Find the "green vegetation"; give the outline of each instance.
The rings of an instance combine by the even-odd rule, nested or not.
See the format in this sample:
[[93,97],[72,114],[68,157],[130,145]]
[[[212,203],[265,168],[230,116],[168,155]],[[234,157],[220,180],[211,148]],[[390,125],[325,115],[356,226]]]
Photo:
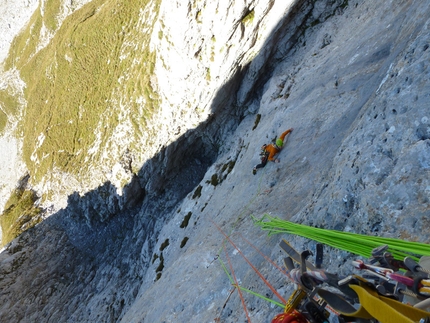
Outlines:
[[7,124],[7,116],[1,109],[0,111],[0,133],[3,132]]
[[241,22],[245,25],[252,24],[253,20],[254,20],[255,14],[254,10],[252,10],[248,12],[241,20]]
[[[347,0],[345,0],[340,6],[340,8],[344,9],[349,5],[349,1]],[[358,3],[356,3],[356,8],[358,5]]]
[[318,19],[315,19],[315,20],[311,22],[311,27],[315,27],[317,25],[321,23],[322,22]]
[[159,280],[161,278],[162,272],[164,268],[164,258],[162,253],[161,253],[159,258],[160,260],[158,267],[156,269],[156,280]]
[[27,190],[18,188],[14,190],[5,206],[5,211],[0,216],[0,222],[2,233],[2,238],[1,245],[3,246],[10,242],[24,231],[34,226],[43,220],[40,218],[41,209],[35,206],[35,202],[38,198],[35,192],[31,190]]
[[253,130],[255,130],[257,127],[261,119],[261,114],[257,114],[256,117],[254,125],[252,129]]
[[184,218],[180,226],[180,228],[186,228],[188,226],[190,218],[192,214],[192,212],[188,212],[188,213]]
[[[211,177],[211,179],[206,181],[207,184],[211,184],[215,187],[220,184],[226,179],[228,175],[233,169],[235,165],[235,161],[232,160],[221,166],[219,164],[218,167],[218,173],[214,173]],[[220,166],[221,168],[219,172],[219,170]]]
[[58,28],[57,21],[57,17],[60,12],[61,6],[61,0],[47,0],[44,5],[44,22],[46,26],[50,31],[54,31]]
[[186,244],[189,239],[188,237],[184,237],[182,241],[181,240],[180,248],[183,248]]
[[160,251],[162,251],[170,244],[169,239],[167,239],[161,244],[160,249]]
[[192,199],[193,197],[193,199],[198,198],[202,195],[201,194],[202,187],[203,186],[199,185],[194,192]]
[[34,55],[40,36],[41,29],[43,25],[43,19],[40,14],[40,10],[36,10],[30,19],[27,26],[19,35],[15,37],[11,45],[8,56],[5,61],[5,65],[4,66],[6,70],[16,65],[15,63],[19,62],[21,56],[24,61],[27,57],[27,60]]
[[16,115],[18,111],[19,104],[17,98],[12,95],[9,89],[2,89],[4,90],[0,90],[0,133],[3,132],[7,124],[9,115]]
[[[151,85],[156,57],[155,52],[151,52],[148,45],[154,20],[148,17],[144,20],[140,17],[144,7],[152,3],[148,0],[139,1],[129,0],[95,0],[89,3],[66,18],[59,29],[56,21],[60,8],[60,0],[48,0],[45,4],[43,17],[37,9],[25,30],[14,39],[5,65],[5,69],[16,67],[27,85],[25,96],[28,104],[24,119],[21,126],[24,137],[23,155],[33,180],[38,180],[54,167],[69,173],[80,175],[89,150],[95,147],[95,143],[99,140],[101,148],[106,148],[107,142],[114,132],[116,126],[127,117],[134,126],[132,137],[136,146],[138,135],[144,133],[147,121],[158,108],[158,98]],[[36,53],[36,49],[40,42],[42,26],[46,26],[51,31],[58,29],[54,37],[46,47]],[[101,153],[96,148],[91,156],[93,163],[101,161]],[[155,3],[149,12],[158,12],[159,1]],[[5,116],[0,115],[0,131],[5,123]],[[4,93],[0,93],[0,101],[9,100]],[[9,102],[11,110],[17,104]],[[141,33],[147,27],[149,31]]]
[[[214,62],[215,58],[215,52],[214,45],[212,45],[211,50],[210,61],[213,62]],[[211,39],[212,43],[215,44],[216,40],[215,36],[212,36]]]
[[154,254],[152,261],[152,263],[153,265],[155,261],[159,258],[158,254]]
[[235,165],[235,161],[231,161],[223,165],[222,169],[220,170],[224,173],[227,169],[227,173],[224,178],[226,178],[226,177],[233,169]]
[[198,23],[202,23],[202,17],[201,17],[202,15],[201,10],[198,10],[196,14],[196,20]]
[[214,185],[212,186],[216,186],[220,183],[218,177],[218,176],[216,173],[211,176],[210,184]]

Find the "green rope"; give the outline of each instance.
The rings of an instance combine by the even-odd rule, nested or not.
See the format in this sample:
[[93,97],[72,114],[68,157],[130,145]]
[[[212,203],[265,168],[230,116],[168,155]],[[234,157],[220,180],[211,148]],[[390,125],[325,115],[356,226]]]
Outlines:
[[[245,205],[242,211],[243,212],[240,212],[235,221],[231,226],[228,236],[231,236],[238,224],[242,219],[242,217],[254,202],[260,193],[261,189],[261,185],[263,177],[263,173],[265,168],[264,167],[260,173],[260,177],[258,182],[258,186],[256,194],[254,194],[250,201]],[[225,239],[224,237],[221,248],[219,250],[217,255],[219,256],[223,250],[225,246],[226,237]],[[251,217],[253,218],[252,214]]]
[[[220,256],[222,251],[225,247],[226,238],[224,238],[222,242],[222,246],[220,248],[218,252],[218,260],[227,276],[230,281],[231,285],[241,289],[243,291],[253,295],[284,309],[285,305],[272,299],[266,297],[256,292],[250,290],[241,286],[236,286],[236,285],[227,268],[222,260]],[[242,220],[242,216],[250,209],[250,207],[254,202],[260,193],[261,191],[261,186],[264,172],[265,168],[264,168],[259,172],[260,174],[258,181],[257,191],[250,200],[244,207],[237,217],[235,221],[231,226],[230,233],[229,231],[229,236],[231,235],[238,224]],[[254,217],[251,215],[252,219]]]
[[285,307],[285,305],[281,303],[269,298],[262,295],[258,293],[241,286],[237,286],[234,281],[226,266],[219,256],[218,260],[220,263],[224,271],[228,277],[232,285],[233,286],[234,286],[241,289],[241,290],[257,297],[273,304],[282,308],[283,310]]
[[246,292],[257,297],[273,304],[280,307],[280,308],[284,309],[285,307],[285,305],[272,299],[266,297],[258,293],[240,286],[239,287],[241,290]]
[[291,222],[265,214],[260,220],[253,217],[254,224],[264,230],[269,231],[269,235],[281,233],[285,233],[297,235],[328,245],[335,248],[347,251],[354,254],[369,258],[371,257],[372,250],[383,245],[388,245],[388,250],[396,260],[403,260],[406,256],[411,257],[415,260],[418,260],[420,256],[430,256],[430,245],[425,243],[405,241],[399,239],[374,236],[370,236],[347,232],[317,228]]

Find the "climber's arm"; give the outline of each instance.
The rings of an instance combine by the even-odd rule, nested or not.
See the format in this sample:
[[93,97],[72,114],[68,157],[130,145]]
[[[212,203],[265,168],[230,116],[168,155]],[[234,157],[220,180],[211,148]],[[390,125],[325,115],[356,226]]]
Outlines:
[[291,128],[282,133],[280,137],[279,138],[284,141],[285,136],[291,132],[292,132],[293,128]]

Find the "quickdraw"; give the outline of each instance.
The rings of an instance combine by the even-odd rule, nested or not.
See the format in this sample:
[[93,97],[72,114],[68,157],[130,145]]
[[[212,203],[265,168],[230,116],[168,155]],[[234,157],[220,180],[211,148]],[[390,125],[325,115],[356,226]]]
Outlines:
[[[430,305],[430,272],[408,256],[402,261],[392,259],[389,254],[383,253],[384,247],[379,247],[372,254],[372,264],[367,264],[362,260],[356,260],[352,261],[353,267],[364,273],[363,277],[354,274],[342,279],[336,275],[316,268],[307,259],[312,253],[308,250],[298,254],[284,239],[279,246],[291,256],[284,259],[285,266],[288,270],[288,276],[298,287],[287,302],[288,311],[294,310],[300,312],[310,322],[332,322],[332,317],[336,316],[336,322],[348,322],[358,318],[363,322],[417,322],[425,322],[430,321],[430,313],[422,310]],[[416,306],[408,305],[402,302],[405,295],[416,298]],[[337,292],[324,288],[324,284],[337,288]],[[321,258],[317,261],[321,264]]]
[[[297,290],[286,300],[263,276],[250,262],[230,238],[220,227],[213,222],[217,228],[278,298],[283,303],[275,303],[285,310],[273,318],[272,323],[330,323],[335,322],[344,323],[359,320],[363,322],[412,323],[421,322],[430,323],[430,312],[423,310],[430,307],[430,277],[429,264],[421,261],[427,257],[418,258],[415,254],[416,259],[420,259],[419,263],[410,257],[406,257],[402,260],[395,259],[387,252],[384,246],[376,248],[372,251],[372,257],[369,264],[360,259],[352,261],[354,268],[360,271],[362,275],[352,274],[344,278],[339,277],[320,268],[322,263],[322,245],[318,245],[315,265],[307,259],[314,254],[308,249],[299,254],[285,239],[281,241],[280,246],[289,255],[284,259],[285,271],[271,261],[255,246],[242,236],[245,241],[297,285]],[[233,285],[239,292],[249,323],[250,319],[240,290],[251,292],[238,284],[228,253],[226,255],[234,281]],[[410,306],[410,298],[415,300]]]
[[269,158],[269,153],[266,149],[267,145],[263,145],[261,149],[261,151],[259,155],[260,155],[261,162],[263,163],[267,162],[268,156]]

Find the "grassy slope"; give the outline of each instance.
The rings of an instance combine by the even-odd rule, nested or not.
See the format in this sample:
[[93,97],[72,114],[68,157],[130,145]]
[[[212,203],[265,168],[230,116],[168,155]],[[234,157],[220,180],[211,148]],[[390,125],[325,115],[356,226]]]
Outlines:
[[[91,166],[88,162],[88,152],[92,151],[91,164],[98,165],[103,161],[102,150],[109,151],[108,145],[116,126],[127,118],[128,123],[133,125],[128,141],[131,149],[137,143],[139,135],[145,131],[145,124],[157,107],[157,98],[150,84],[150,80],[155,64],[155,53],[150,51],[148,46],[154,20],[157,16],[158,8],[158,1],[144,0],[95,0],[89,3],[66,18],[59,29],[55,18],[60,11],[60,0],[49,0],[43,9],[44,15],[38,9],[33,15],[27,28],[14,39],[4,69],[17,68],[26,84],[25,98],[27,105],[20,129],[24,138],[23,156],[29,170],[33,183],[39,181],[54,168],[61,171],[84,177],[88,175]],[[18,109],[16,100],[5,90],[0,93],[0,100],[9,112]],[[39,51],[38,49],[45,27],[50,33],[58,29],[48,45]],[[4,114],[0,119],[0,132],[6,123]],[[152,20],[147,16],[152,13]],[[15,218],[20,216],[17,211]],[[22,199],[27,203],[29,199]],[[19,232],[15,232],[9,239]]]
[[34,204],[38,198],[34,191],[21,189],[19,188],[12,193],[5,207],[5,210],[0,218],[0,224],[2,228],[2,238],[1,245],[3,246],[15,238],[22,232],[32,227],[42,221],[41,215],[41,209]]
[[[23,122],[24,144],[24,158],[33,178],[38,180],[55,166],[65,172],[75,173],[81,170],[88,151],[96,140],[96,129],[104,128],[101,147],[112,134],[113,130],[118,123],[121,111],[119,102],[138,120],[133,120],[137,130],[142,131],[141,125],[145,117],[151,115],[155,97],[149,82],[155,59],[155,53],[151,53],[146,45],[149,41],[150,33],[146,34],[137,28],[140,10],[146,5],[146,1],[120,0],[94,0],[67,18],[47,47],[34,54],[39,38],[42,25],[50,26],[55,24],[44,19],[37,10],[31,19],[31,23],[25,31],[14,40],[9,57],[6,62],[6,67],[14,66],[20,70],[22,77],[27,84],[26,97],[28,104]],[[135,40],[139,50],[124,52],[125,41]],[[144,116],[138,102],[145,102]],[[99,156],[95,155],[93,159],[96,163]],[[56,1],[50,1],[57,8]],[[44,138],[43,144],[38,138]]]
[[18,106],[18,100],[13,94],[13,90],[9,87],[6,88],[1,90],[0,91],[0,133],[3,132],[7,125],[9,115],[16,115],[17,112],[19,107]]

